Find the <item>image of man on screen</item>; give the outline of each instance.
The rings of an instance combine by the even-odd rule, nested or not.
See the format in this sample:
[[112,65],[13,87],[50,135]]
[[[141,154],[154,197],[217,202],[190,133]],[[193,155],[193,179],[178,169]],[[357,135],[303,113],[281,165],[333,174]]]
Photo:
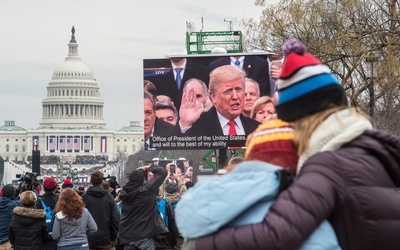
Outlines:
[[179,131],[182,135],[189,136],[199,136],[204,135],[208,136],[219,135],[247,135],[256,129],[260,123],[252,119],[246,117],[242,115],[244,103],[245,83],[245,77],[246,73],[238,67],[230,65],[225,65],[215,69],[210,73],[209,92],[209,97],[213,105],[206,113],[196,104],[196,97],[193,88],[188,88],[182,98],[182,104],[180,110],[180,118],[175,131],[176,131],[179,125]]
[[253,55],[251,56],[235,56],[227,57],[225,56],[220,58],[213,61],[209,64],[209,70],[211,71],[220,66],[225,65],[229,65],[236,66],[241,69],[242,69],[246,72],[246,76],[256,81],[259,85],[260,92],[260,96],[266,95],[270,96],[271,88],[269,78],[269,69],[267,61],[258,56]]
[[[148,80],[152,81],[157,89],[157,95],[164,95],[170,97],[176,108],[179,110],[181,103],[181,99],[183,91],[184,83],[188,80],[192,78],[196,78],[208,83],[209,77],[209,70],[206,66],[193,62],[190,58],[179,57],[175,58],[172,58],[166,61],[159,61],[160,72],[164,72],[150,77],[144,77]],[[160,69],[164,67],[164,69]]]
[[192,78],[187,81],[186,81],[183,89],[183,93],[184,93],[189,89],[193,89],[194,91],[195,97],[197,101],[197,103],[201,106],[206,110],[208,107],[207,108],[208,94],[208,88],[206,84],[202,81],[200,79]]
[[153,150],[155,149],[150,147],[150,140],[152,136],[167,136],[171,135],[174,128],[173,125],[160,119],[156,117],[155,108],[155,100],[153,96],[149,93],[145,91],[144,94],[144,120],[145,150]]

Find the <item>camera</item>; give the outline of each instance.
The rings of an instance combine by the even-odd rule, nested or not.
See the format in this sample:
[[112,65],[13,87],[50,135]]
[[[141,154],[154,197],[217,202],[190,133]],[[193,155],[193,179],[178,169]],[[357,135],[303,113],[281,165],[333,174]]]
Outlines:
[[111,176],[109,175],[106,177],[102,179],[106,180],[108,182],[110,187],[114,189],[119,188],[120,188],[120,187],[115,176]]
[[27,190],[32,190],[36,187],[40,185],[39,181],[37,179],[38,174],[36,173],[37,172],[33,173],[28,172],[22,175],[19,175],[19,181],[18,179],[19,185],[19,192],[21,193]]

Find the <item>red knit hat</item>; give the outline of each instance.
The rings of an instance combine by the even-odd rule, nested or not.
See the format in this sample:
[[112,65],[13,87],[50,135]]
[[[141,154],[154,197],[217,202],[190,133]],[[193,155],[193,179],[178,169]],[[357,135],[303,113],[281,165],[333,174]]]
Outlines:
[[247,137],[245,157],[246,160],[257,160],[270,163],[290,170],[292,174],[296,174],[297,164],[298,160],[297,149],[293,141],[294,135],[294,131],[290,124],[280,120],[271,120],[262,124],[252,133]]
[[62,185],[62,187],[63,189],[68,188],[73,188],[73,184],[72,184],[70,179],[65,179]]
[[52,191],[53,190],[57,187],[57,183],[55,179],[52,177],[49,177],[45,178],[45,179],[43,183],[43,188],[48,191]]

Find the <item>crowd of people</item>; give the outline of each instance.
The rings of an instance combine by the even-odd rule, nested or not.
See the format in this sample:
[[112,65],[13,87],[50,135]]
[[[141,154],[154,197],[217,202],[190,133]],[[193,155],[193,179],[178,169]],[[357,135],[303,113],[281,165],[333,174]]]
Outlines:
[[[168,114],[163,121],[155,115],[156,98],[145,90],[145,135],[159,134],[151,122],[163,127],[171,127],[181,133],[194,133],[195,123],[207,112],[214,110],[228,118],[243,117],[243,103],[237,100],[239,92],[244,98],[246,92],[257,111],[250,110],[251,122],[241,118],[236,133],[246,131],[245,124],[258,124],[247,136],[244,159],[233,158],[225,168],[227,173],[192,184],[191,168],[188,161],[184,161],[184,170],[170,162],[165,168],[156,163],[139,167],[130,173],[126,184],[119,188],[99,170],[91,172],[90,187],[78,193],[66,180],[58,195],[56,181],[50,176],[43,181],[44,194],[40,195],[31,185],[22,185],[17,192],[12,185],[3,186],[0,201],[0,249],[61,249],[186,249],[347,249],[399,249],[400,239],[397,235],[400,229],[400,201],[399,197],[400,177],[400,139],[392,134],[375,129],[367,116],[348,106],[344,89],[328,68],[309,52],[299,40],[291,39],[282,46],[285,59],[277,81],[280,98],[252,98],[259,95],[257,88],[245,88],[245,74],[235,66],[227,65],[215,68],[210,75],[209,95],[212,105],[207,111],[196,111],[200,106],[193,88],[183,94],[178,121],[175,126],[169,123]],[[232,105],[220,112],[218,107],[225,105],[219,101],[228,91],[226,99],[233,100]],[[276,107],[276,114],[267,108],[268,104]],[[47,207],[54,211],[49,218]]]
[[[90,155],[86,155],[66,156],[62,156],[60,159],[60,156],[52,155],[45,155],[40,157],[40,163],[45,165],[49,165],[53,164],[53,165],[61,163],[65,164],[69,164],[69,163],[82,165],[89,164],[93,165],[94,164],[101,164],[105,162],[108,162],[108,156],[106,155],[95,155],[97,156]],[[27,159],[28,162],[32,162],[32,157],[30,154]],[[24,161],[23,164],[27,164]]]
[[61,249],[65,250],[78,249],[179,249],[183,241],[175,224],[174,208],[188,188],[186,182],[190,188],[192,168],[189,164],[189,160],[185,160],[181,168],[170,162],[165,168],[154,164],[140,167],[130,173],[126,184],[121,188],[114,176],[105,176],[101,170],[91,170],[89,187],[78,187],[69,179],[65,179],[60,186],[54,177],[46,177],[41,185],[33,174],[27,173],[25,178],[21,178],[19,186],[7,185],[1,189],[0,208],[0,249]]

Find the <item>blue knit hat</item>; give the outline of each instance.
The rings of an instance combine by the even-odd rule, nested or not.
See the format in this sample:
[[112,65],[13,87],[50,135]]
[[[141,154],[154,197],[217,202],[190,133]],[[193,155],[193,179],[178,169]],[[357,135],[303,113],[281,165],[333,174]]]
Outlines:
[[285,58],[279,80],[277,82],[279,93],[279,100],[276,108],[279,119],[289,122],[293,121],[329,108],[340,106],[347,106],[347,98],[343,88],[327,66],[323,65],[321,61],[308,52],[307,54],[307,49],[303,43],[295,39],[289,39],[282,47]]

